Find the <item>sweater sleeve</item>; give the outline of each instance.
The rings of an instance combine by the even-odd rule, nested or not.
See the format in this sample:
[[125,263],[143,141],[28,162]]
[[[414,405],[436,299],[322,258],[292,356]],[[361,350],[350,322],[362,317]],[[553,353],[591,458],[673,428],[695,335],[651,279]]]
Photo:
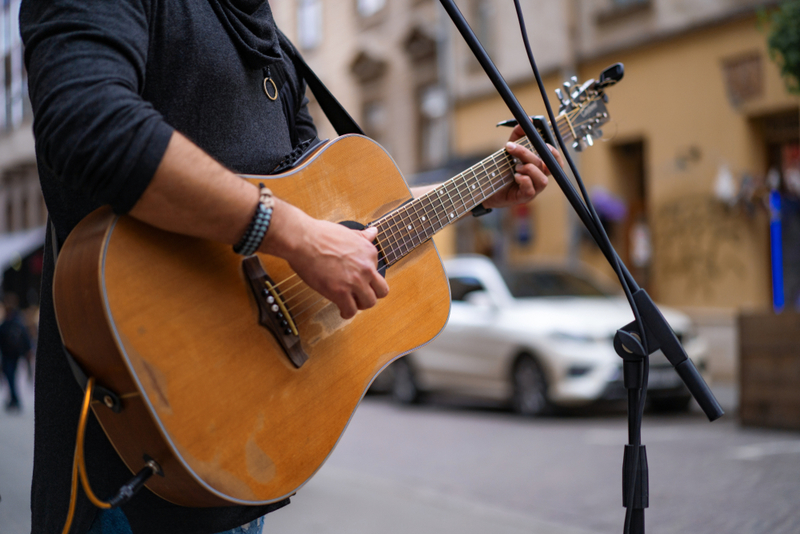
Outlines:
[[20,26],[29,78],[29,91],[34,114],[34,132],[39,160],[66,186],[100,204],[110,204],[116,213],[124,213],[131,209],[147,187],[162,158],[173,130],[153,107],[141,97],[145,81],[145,70],[149,38],[146,0],[24,0],[20,12]]

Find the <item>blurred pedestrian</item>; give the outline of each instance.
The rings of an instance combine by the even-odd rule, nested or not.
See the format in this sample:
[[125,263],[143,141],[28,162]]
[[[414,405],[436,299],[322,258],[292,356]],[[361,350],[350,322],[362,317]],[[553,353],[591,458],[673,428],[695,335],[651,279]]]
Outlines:
[[18,297],[12,293],[6,293],[4,300],[5,316],[0,327],[0,356],[2,360],[2,371],[9,385],[10,397],[5,407],[6,411],[21,411],[21,406],[16,387],[16,371],[19,359],[25,357],[29,362],[32,358],[32,344],[24,318],[18,307]]

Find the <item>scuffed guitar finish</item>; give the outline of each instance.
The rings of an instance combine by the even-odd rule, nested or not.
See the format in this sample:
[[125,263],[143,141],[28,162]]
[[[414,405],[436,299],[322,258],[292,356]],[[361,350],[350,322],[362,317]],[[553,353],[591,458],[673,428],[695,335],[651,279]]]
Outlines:
[[[165,499],[186,506],[270,503],[291,495],[313,475],[331,453],[371,381],[389,362],[431,340],[445,324],[449,313],[449,287],[432,240],[420,245],[385,271],[391,292],[374,307],[345,322],[334,305],[324,300],[297,316],[297,328],[308,360],[299,368],[292,364],[271,333],[259,324],[258,308],[237,256],[225,245],[165,232],[126,216],[116,217],[104,208],[86,218],[71,235],[59,256],[54,291],[58,319],[65,343],[90,376],[125,397],[124,408],[118,415],[96,403],[94,411],[117,451],[133,472],[142,466],[145,453],[160,463],[166,476],[150,478],[148,488]],[[300,168],[276,177],[246,177],[253,182],[266,182],[275,194],[320,219],[369,223],[412,198],[392,159],[376,143],[359,136],[346,136],[329,143]],[[294,274],[284,260],[260,254],[268,275],[279,285]],[[300,287],[286,291],[291,297]]]

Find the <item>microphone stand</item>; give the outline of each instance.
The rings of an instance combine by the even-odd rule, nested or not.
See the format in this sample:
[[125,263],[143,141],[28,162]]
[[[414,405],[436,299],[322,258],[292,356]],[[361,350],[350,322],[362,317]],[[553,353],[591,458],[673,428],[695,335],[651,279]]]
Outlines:
[[631,533],[645,534],[644,510],[648,505],[648,475],[645,446],[641,444],[640,420],[642,393],[647,366],[644,359],[660,348],[711,422],[718,419],[724,412],[663,316],[644,289],[640,288],[609,242],[601,234],[594,219],[572,184],[549,150],[498,70],[491,60],[453,0],[440,0],[443,6],[516,120],[523,130],[571,205],[602,251],[609,263],[619,265],[621,282],[627,286],[638,309],[642,324],[635,320],[619,329],[614,338],[614,349],[623,360],[623,378],[628,398],[628,439],[623,460],[623,506],[628,508],[630,524],[625,526]]

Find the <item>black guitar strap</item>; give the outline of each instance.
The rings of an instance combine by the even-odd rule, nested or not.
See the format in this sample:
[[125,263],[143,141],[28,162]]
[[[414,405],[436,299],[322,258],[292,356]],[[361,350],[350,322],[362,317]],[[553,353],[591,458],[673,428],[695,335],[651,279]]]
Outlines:
[[353,134],[365,135],[363,131],[359,126],[308,65],[299,53],[292,46],[287,47],[290,52],[291,58],[298,72],[305,80],[308,86],[316,98],[320,106],[338,135]]

